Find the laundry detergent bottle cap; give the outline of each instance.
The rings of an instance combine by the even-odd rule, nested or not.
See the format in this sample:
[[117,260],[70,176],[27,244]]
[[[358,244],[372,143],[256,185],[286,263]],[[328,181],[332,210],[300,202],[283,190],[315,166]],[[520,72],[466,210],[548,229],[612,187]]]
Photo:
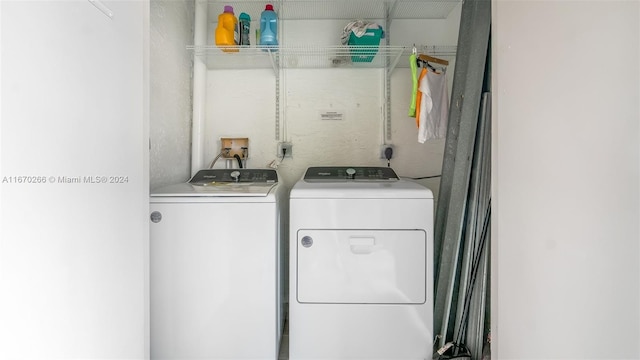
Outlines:
[[277,36],[278,30],[278,19],[276,14],[273,9],[273,4],[266,4],[265,9],[261,14],[260,23],[260,45],[271,46],[277,46],[278,44]]
[[[215,42],[217,46],[235,46],[239,44],[239,36],[238,19],[235,17],[232,6],[226,5],[223,12],[218,17],[218,24],[215,31]],[[228,52],[237,52],[237,49],[224,48],[223,51]]]

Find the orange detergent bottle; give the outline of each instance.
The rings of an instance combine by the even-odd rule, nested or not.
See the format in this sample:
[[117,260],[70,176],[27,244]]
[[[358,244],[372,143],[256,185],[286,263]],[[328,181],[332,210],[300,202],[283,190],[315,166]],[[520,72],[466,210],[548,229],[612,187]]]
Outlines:
[[[215,33],[215,42],[217,46],[237,46],[239,43],[239,36],[238,19],[235,17],[232,6],[226,5],[224,8],[224,12],[218,16],[218,24]],[[223,51],[228,52],[237,52],[238,49],[223,48]]]

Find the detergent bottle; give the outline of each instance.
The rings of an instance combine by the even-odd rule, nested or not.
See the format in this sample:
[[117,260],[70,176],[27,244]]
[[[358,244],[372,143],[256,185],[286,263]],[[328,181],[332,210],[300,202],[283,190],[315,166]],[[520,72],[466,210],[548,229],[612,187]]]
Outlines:
[[264,11],[262,12],[260,22],[260,45],[273,46],[277,46],[278,44],[277,36],[278,28],[278,21],[277,16],[273,9],[273,4],[267,4]]
[[[238,19],[235,17],[232,6],[227,5],[223,7],[225,11],[218,16],[218,24],[215,33],[215,41],[217,46],[237,46],[239,43],[239,36]],[[237,49],[223,49],[223,51],[230,52],[237,52]]]
[[250,44],[250,25],[251,19],[249,15],[243,12],[239,16],[240,39],[239,45],[245,46],[249,46]]

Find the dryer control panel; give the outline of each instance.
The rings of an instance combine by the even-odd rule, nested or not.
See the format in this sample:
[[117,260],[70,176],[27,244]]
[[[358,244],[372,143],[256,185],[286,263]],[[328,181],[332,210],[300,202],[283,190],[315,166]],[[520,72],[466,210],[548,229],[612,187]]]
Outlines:
[[309,167],[304,176],[304,180],[308,182],[332,182],[355,181],[396,181],[400,179],[390,167],[377,167],[337,166],[335,167]]

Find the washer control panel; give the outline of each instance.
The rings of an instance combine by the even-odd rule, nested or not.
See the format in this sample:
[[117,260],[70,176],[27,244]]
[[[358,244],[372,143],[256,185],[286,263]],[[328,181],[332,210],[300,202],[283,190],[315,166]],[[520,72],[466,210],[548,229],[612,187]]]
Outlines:
[[205,169],[197,172],[188,182],[193,185],[215,183],[278,183],[278,178],[276,170],[270,169]]
[[390,167],[369,167],[347,166],[342,166],[340,167],[309,167],[304,176],[304,180],[308,182],[325,182],[348,181],[396,181],[400,179]]

